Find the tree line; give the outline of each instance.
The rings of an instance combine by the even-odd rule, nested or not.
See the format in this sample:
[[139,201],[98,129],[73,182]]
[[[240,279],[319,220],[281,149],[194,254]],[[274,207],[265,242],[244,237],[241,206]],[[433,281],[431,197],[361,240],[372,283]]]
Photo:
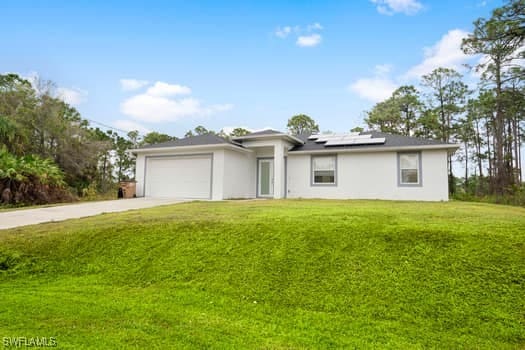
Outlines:
[[[89,120],[83,118],[75,108],[58,98],[53,82],[40,80],[30,81],[16,74],[2,74],[0,78],[0,204],[18,205],[25,204],[40,204],[75,200],[80,197],[96,198],[100,194],[106,193],[115,194],[120,181],[133,179],[135,170],[135,160],[129,150],[140,146],[176,140],[177,137],[153,131],[141,136],[138,131],[125,132],[92,126]],[[201,125],[186,133],[186,137],[212,133],[225,137],[245,136],[249,131],[242,128],[236,128],[229,134],[209,130]]]
[[[478,194],[506,195],[519,191],[522,181],[521,149],[524,139],[525,105],[524,65],[525,53],[524,47],[525,29],[525,0],[514,0],[493,11],[490,19],[480,18],[474,22],[474,30],[462,43],[462,49],[466,54],[476,56],[480,62],[470,68],[479,74],[479,84],[474,88],[469,88],[461,74],[455,70],[447,68],[438,68],[421,78],[419,90],[412,85],[398,87],[389,98],[376,104],[367,114],[365,121],[369,128],[396,134],[422,137],[463,144],[458,160],[464,163],[463,185],[466,190]],[[450,188],[454,192],[455,184],[451,156],[449,156],[449,168]],[[475,166],[474,174],[468,174],[472,162]]]

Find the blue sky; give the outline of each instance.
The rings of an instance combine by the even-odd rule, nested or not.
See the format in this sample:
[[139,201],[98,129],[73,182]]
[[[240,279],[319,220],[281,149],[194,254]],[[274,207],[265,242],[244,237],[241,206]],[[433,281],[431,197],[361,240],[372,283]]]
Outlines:
[[[240,126],[258,129],[269,127],[284,130],[289,117],[300,112],[312,116],[324,130],[343,132],[362,124],[363,112],[388,95],[398,84],[417,83],[420,76],[439,66],[462,69],[462,64],[472,62],[473,58],[464,56],[459,49],[461,38],[467,34],[476,18],[489,15],[492,8],[502,5],[500,0],[436,1],[428,0],[282,1],[86,1],[43,1],[1,0],[0,36],[3,48],[0,57],[0,72],[15,72],[28,77],[37,76],[56,82],[56,93],[75,106],[86,118],[123,129],[155,130],[178,136],[199,124],[215,130]],[[469,81],[476,80],[471,73],[464,71]]]

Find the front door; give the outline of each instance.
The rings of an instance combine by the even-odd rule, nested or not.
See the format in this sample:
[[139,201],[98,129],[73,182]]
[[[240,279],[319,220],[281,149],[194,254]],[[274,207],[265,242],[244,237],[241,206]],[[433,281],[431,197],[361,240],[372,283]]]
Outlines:
[[273,197],[274,187],[274,163],[273,159],[258,159],[258,193],[257,193],[259,197]]

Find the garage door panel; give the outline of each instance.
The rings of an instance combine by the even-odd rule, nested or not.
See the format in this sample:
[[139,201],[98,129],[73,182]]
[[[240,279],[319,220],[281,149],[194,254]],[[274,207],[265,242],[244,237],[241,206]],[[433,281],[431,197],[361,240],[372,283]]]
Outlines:
[[146,196],[153,197],[192,198],[196,199],[207,199],[211,197],[211,176],[212,166],[211,155],[204,156],[188,156],[148,158],[146,166]]

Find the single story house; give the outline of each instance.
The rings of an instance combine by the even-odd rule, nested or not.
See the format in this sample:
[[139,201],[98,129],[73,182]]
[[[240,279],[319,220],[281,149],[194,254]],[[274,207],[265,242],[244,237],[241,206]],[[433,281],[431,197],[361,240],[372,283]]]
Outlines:
[[411,200],[442,201],[448,200],[447,154],[457,151],[458,145],[418,138],[387,134],[373,131],[360,133],[305,135],[296,136],[273,130],[265,130],[229,140],[215,135],[196,136],[158,144],[148,145],[132,150],[136,157],[137,196],[216,200],[240,198],[308,198]]

